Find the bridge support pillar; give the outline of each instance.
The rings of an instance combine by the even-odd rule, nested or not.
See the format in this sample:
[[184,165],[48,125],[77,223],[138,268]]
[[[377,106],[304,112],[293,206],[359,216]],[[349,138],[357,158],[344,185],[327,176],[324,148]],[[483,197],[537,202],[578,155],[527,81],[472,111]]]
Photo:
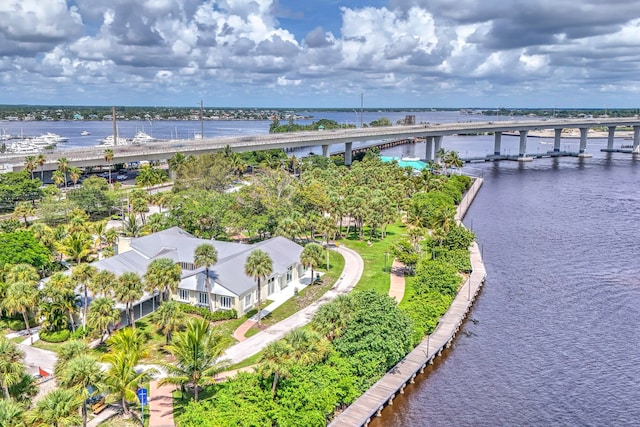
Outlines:
[[614,146],[614,139],[616,126],[609,126],[608,129],[607,150],[612,150]]
[[433,137],[431,136],[427,136],[426,139],[426,155],[425,160],[427,163],[434,160],[433,149]]
[[521,130],[519,131],[520,141],[519,148],[519,152],[517,160],[520,162],[532,161],[532,158],[526,156],[526,146],[527,140],[528,130]]
[[442,142],[443,136],[435,136],[434,139],[434,160],[436,163],[439,159],[439,152],[441,148],[441,144]]
[[345,145],[344,164],[349,167],[352,163],[352,142],[346,142]]
[[331,157],[329,155],[329,145],[322,145],[322,156],[327,158]]
[[554,146],[553,151],[557,153],[558,152],[560,152],[561,139],[562,135],[562,128],[558,128],[554,129]]
[[501,140],[502,132],[496,131],[494,134],[494,155],[498,157],[501,153]]
[[586,153],[587,143],[587,136],[589,128],[587,128],[581,127],[580,129],[579,127],[580,133],[580,141],[579,152],[578,156],[581,157],[591,157],[591,155]]
[[639,153],[640,147],[640,126],[633,126],[634,135],[633,138],[633,148],[632,152],[635,153]]

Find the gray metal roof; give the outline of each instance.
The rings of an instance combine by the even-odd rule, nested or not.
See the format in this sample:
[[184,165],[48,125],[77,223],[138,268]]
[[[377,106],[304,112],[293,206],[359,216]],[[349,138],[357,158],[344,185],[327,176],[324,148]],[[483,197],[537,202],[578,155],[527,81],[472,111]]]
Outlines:
[[[196,247],[204,243],[212,244],[218,252],[218,262],[211,267],[209,273],[214,283],[213,292],[220,295],[233,296],[240,296],[255,286],[254,279],[244,274],[244,267],[248,256],[254,249],[261,249],[269,255],[273,263],[273,274],[285,275],[289,266],[299,262],[302,247],[294,242],[283,237],[276,237],[252,245],[201,239],[194,236],[177,227],[172,228],[132,240],[130,245],[132,250],[94,263],[95,268],[108,270],[118,275],[127,272],[135,272],[142,276],[146,273],[147,267],[154,259],[167,257],[176,262],[193,263],[193,256]],[[183,270],[180,288],[204,292],[205,267],[194,270]]]

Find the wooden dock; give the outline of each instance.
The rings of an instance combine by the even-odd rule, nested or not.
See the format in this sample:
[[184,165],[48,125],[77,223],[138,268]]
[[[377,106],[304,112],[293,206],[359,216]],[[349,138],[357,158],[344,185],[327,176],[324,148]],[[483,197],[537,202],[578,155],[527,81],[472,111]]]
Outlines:
[[[475,241],[470,248],[472,271],[468,279],[459,290],[457,295],[447,311],[441,318],[433,333],[425,339],[399,363],[328,425],[337,427],[352,426],[358,427],[366,426],[370,423],[373,417],[380,416],[383,409],[387,406],[393,405],[393,400],[399,394],[403,394],[406,386],[413,383],[418,375],[422,373],[428,365],[433,363],[434,359],[442,354],[443,350],[450,347],[469,311],[486,278],[486,272],[478,245]],[[482,184],[482,179],[476,178],[473,184],[458,207],[456,219],[459,223],[463,217]]]

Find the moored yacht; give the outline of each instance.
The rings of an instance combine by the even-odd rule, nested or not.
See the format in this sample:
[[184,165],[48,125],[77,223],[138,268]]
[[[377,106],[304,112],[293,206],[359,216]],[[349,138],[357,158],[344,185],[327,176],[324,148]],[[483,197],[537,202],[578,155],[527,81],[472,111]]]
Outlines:
[[125,138],[118,137],[117,139],[117,143],[114,143],[114,139],[113,135],[110,135],[98,141],[101,143],[96,146],[100,146],[106,147],[115,146],[120,146],[129,145],[129,141]]
[[142,131],[138,131],[131,141],[131,144],[138,145],[151,143],[157,141],[157,138],[155,138],[149,135]]

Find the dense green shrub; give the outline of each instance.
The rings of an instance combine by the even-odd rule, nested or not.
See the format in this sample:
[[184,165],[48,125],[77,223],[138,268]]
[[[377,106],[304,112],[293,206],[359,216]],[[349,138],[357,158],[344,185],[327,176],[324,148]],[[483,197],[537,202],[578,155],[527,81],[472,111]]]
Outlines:
[[229,310],[220,310],[212,312],[207,308],[193,305],[185,304],[182,306],[182,310],[187,313],[195,314],[199,315],[209,321],[214,322],[223,320],[236,319],[237,317],[237,313],[235,309]]
[[475,238],[475,234],[471,231],[467,229],[463,226],[453,225],[449,229],[443,241],[442,242],[442,246],[450,250],[463,250],[468,251],[469,247]]
[[59,343],[68,340],[71,334],[71,330],[64,330],[52,332],[47,332],[43,330],[39,332],[39,336],[41,340],[52,343]]
[[471,266],[470,255],[468,250],[460,249],[455,250],[444,250],[435,252],[436,258],[448,263],[455,267],[456,271],[460,272],[467,273],[471,272]]
[[422,341],[426,335],[432,333],[436,326],[439,319],[448,309],[453,299],[451,295],[444,295],[434,290],[430,290],[422,294],[415,294],[410,297],[408,301],[402,301],[402,309],[413,322],[414,328],[413,330],[412,341],[415,346]]
[[[8,319],[6,322],[8,328],[14,331],[21,331],[26,329],[25,322],[21,319]],[[31,318],[30,320],[29,318],[29,323],[30,327],[33,327],[37,325],[36,320]]]
[[424,257],[418,264],[416,271],[416,280],[414,286],[416,294],[425,294],[432,290],[437,291],[444,295],[455,296],[461,282],[461,278],[453,265],[443,260],[437,259],[431,260]]
[[87,327],[79,326],[75,331],[71,333],[70,337],[73,339],[81,339],[87,336],[90,332]]

